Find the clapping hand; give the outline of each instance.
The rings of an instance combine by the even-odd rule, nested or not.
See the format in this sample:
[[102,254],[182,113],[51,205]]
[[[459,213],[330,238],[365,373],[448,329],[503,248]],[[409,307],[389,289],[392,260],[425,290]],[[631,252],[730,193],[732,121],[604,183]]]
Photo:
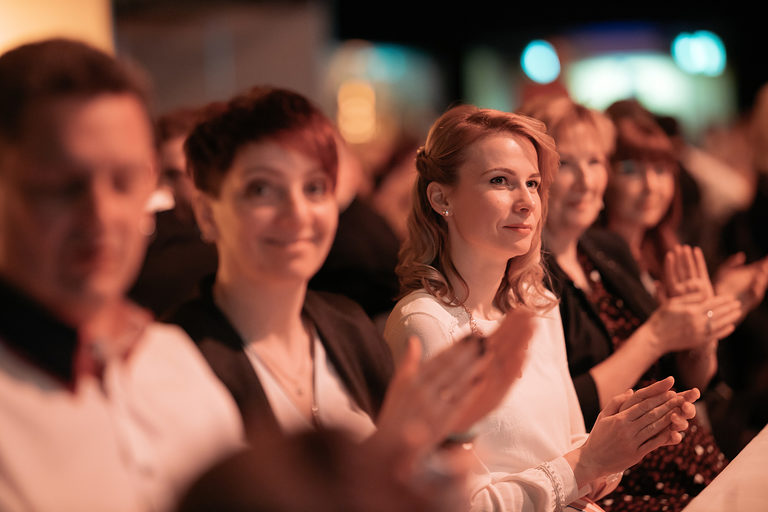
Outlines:
[[750,264],[745,264],[745,253],[737,253],[729,258],[721,265],[716,274],[716,282],[715,287],[718,294],[730,294],[734,296],[741,302],[742,312],[742,319],[763,300],[768,286],[768,256]]
[[674,380],[671,376],[635,392],[629,390],[613,398],[600,413],[589,436],[581,448],[568,454],[578,482],[582,485],[622,471],[640,461],[645,455],[662,446],[678,444],[682,439],[681,432],[687,428],[689,420],[696,416],[693,402],[700,396],[696,388],[678,394],[671,390]]
[[667,252],[665,259],[665,285],[668,296],[679,296],[689,294],[700,293],[704,299],[713,296],[714,292],[707,269],[703,253],[699,247],[692,248],[687,245],[678,245],[671,250]]
[[425,362],[421,357],[421,345],[417,337],[411,337],[391,383],[377,421],[378,431],[371,439],[399,458],[399,463],[409,470],[451,435],[466,432],[475,423],[498,406],[514,382],[520,377],[530,339],[533,333],[534,313],[524,308],[519,308],[508,313],[495,332],[486,338],[473,335],[454,343]]

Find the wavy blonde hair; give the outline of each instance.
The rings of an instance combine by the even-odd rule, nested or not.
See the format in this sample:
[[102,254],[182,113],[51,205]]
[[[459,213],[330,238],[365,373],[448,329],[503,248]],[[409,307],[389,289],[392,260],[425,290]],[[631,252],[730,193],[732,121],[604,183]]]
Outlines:
[[458,182],[459,169],[466,160],[466,148],[481,139],[489,136],[503,134],[525,138],[532,143],[536,151],[541,183],[538,191],[541,201],[541,217],[535,229],[529,252],[509,259],[493,304],[505,313],[519,304],[538,310],[549,309],[557,303],[547,292],[544,283],[545,272],[540,259],[542,227],[546,217],[549,189],[559,165],[559,159],[553,139],[548,135],[542,122],[527,116],[488,109],[481,109],[472,105],[460,105],[449,109],[437,119],[430,129],[424,146],[418,150],[416,158],[418,178],[414,187],[412,208],[408,218],[408,233],[399,253],[399,263],[396,268],[402,295],[423,288],[447,304],[460,306],[463,302],[447,278],[454,275],[463,286],[463,297],[468,291],[468,286],[451,260],[449,231],[445,219],[432,208],[427,195],[427,187],[431,181],[454,187]]

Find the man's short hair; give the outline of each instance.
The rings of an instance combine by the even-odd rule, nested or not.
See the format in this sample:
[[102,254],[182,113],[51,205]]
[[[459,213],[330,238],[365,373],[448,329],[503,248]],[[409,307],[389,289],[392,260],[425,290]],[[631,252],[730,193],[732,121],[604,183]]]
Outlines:
[[87,98],[106,93],[133,93],[146,107],[148,95],[143,78],[133,69],[109,55],[83,42],[60,38],[20,45],[0,56],[0,140],[11,142],[22,139],[25,117],[32,106],[44,101],[67,97]]

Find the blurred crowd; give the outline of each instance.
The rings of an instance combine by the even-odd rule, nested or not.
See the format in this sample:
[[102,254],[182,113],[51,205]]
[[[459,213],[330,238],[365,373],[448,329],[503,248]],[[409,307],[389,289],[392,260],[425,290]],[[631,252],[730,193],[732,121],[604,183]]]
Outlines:
[[376,163],[364,158],[314,102],[293,91],[259,84],[228,99],[151,115],[147,84],[120,60],[76,40],[54,39],[19,46],[0,56],[0,476],[0,510],[252,511],[343,511],[683,510],[768,423],[768,234],[768,85],[757,95],[752,110],[728,126],[714,126],[698,141],[687,140],[679,121],[626,98],[601,111],[580,104],[564,93],[535,95],[511,113],[459,104],[446,110],[425,134],[404,133]]

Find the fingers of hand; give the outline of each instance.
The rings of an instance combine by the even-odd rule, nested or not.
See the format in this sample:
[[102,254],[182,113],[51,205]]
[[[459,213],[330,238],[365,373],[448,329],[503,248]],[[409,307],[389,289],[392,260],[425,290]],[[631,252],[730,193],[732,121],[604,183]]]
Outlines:
[[423,364],[419,377],[419,385],[434,390],[440,395],[440,390],[454,388],[460,385],[467,386],[483,372],[490,364],[491,359],[488,354],[481,354],[477,340],[467,342],[454,343]]
[[620,412],[622,406],[634,393],[633,389],[629,389],[624,392],[618,395],[614,396],[602,410],[599,415],[604,417],[611,416]]
[[679,306],[685,307],[698,306],[705,300],[708,298],[698,285],[694,286],[681,283],[679,286],[682,291],[678,296],[672,298],[668,303],[670,308],[681,307]]
[[681,270],[680,271],[682,276],[687,280],[700,277],[698,274],[694,257],[693,252],[690,246],[686,245],[678,247],[681,254],[680,261]]
[[735,267],[743,265],[746,261],[746,254],[743,252],[739,252],[726,259],[726,261],[721,265],[726,268],[731,267]]
[[662,446],[675,445],[682,441],[683,435],[681,432],[672,430],[663,430],[663,431],[644,442],[639,448],[643,456]]
[[464,396],[470,394],[474,388],[480,385],[482,376],[482,372],[480,368],[475,367],[456,375],[454,379],[443,383],[438,386],[430,386],[428,391],[432,394],[432,400],[443,405],[450,405],[454,404]]
[[535,313],[525,308],[519,307],[506,313],[504,318],[500,325],[487,339],[487,346],[493,350],[513,350],[522,347],[526,349],[533,333],[534,319],[533,317]]
[[678,392],[678,396],[682,396],[688,402],[692,403],[700,398],[701,394],[698,388],[694,388],[680,392]]
[[711,306],[704,310],[700,317],[703,324],[702,330],[709,338],[721,338],[731,331],[734,325],[738,321],[741,316],[741,303],[729,296],[718,296],[705,303],[704,307]]
[[407,341],[406,349],[399,362],[390,387],[399,387],[414,379],[418,373],[421,363],[421,358],[422,352],[420,340],[415,336],[410,336]]
[[677,416],[680,420],[685,421],[679,415],[675,415],[675,410],[680,410],[679,407],[685,402],[681,398],[675,397],[660,405],[639,418],[634,423],[638,428],[636,435],[636,439],[638,442],[638,446],[665,430],[672,424],[673,416]]
[[640,389],[633,393],[631,397],[624,401],[619,410],[621,412],[634,406],[644,400],[653,396],[662,394],[671,389],[674,383],[674,378],[671,376]]
[[689,293],[698,292],[709,294],[711,287],[706,272],[702,274],[697,263],[695,251],[689,246],[678,245],[667,253],[665,260],[665,268],[667,283],[672,295],[681,295]]
[[686,266],[684,260],[683,262],[684,256],[683,246],[678,245],[667,252],[667,258],[670,263],[671,272],[668,276],[678,282],[684,281],[690,277],[685,273]]
[[684,401],[680,408],[680,415],[684,420],[689,420],[695,417],[696,413],[696,408],[694,404],[690,402]]
[[664,274],[666,278],[667,284],[670,288],[675,289],[677,282],[677,277],[676,258],[674,255],[674,251],[670,249],[666,254],[664,261]]
[[[677,394],[671,390],[650,397],[638,403],[626,411],[627,418],[631,421],[636,421],[646,417],[642,421],[648,423],[656,420],[666,409],[663,412],[659,407],[669,403],[673,400],[677,399]],[[681,396],[679,400],[681,404],[684,400]]]

